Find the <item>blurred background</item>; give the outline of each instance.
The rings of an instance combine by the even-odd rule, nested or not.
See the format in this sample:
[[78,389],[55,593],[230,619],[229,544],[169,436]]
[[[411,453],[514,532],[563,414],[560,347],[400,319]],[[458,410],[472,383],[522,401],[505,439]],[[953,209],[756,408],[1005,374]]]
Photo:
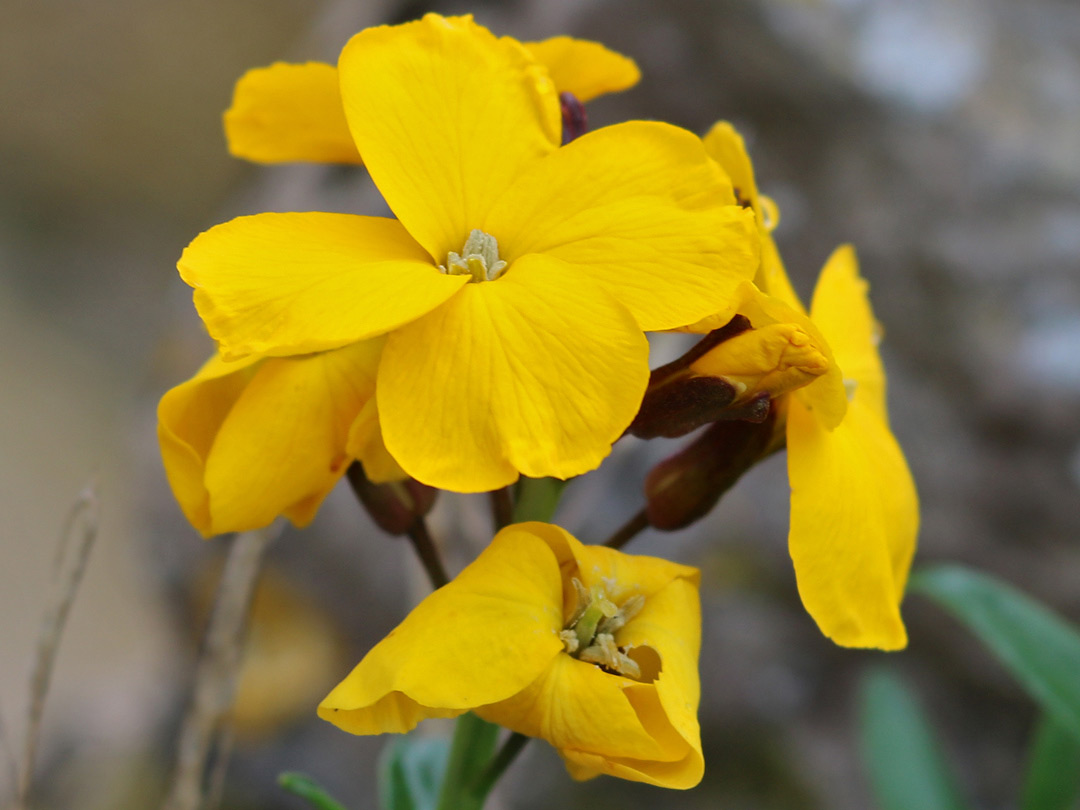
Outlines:
[[[373,211],[376,196],[362,171],[320,166],[253,167],[227,157],[219,119],[243,70],[278,60],[333,60],[348,36],[366,25],[412,19],[426,11],[473,12],[493,30],[527,40],[565,33],[601,41],[637,60],[645,76],[637,89],[590,104],[591,124],[657,117],[703,133],[719,117],[733,121],[747,139],[762,188],[783,212],[776,235],[797,289],[808,296],[823,260],[842,241],[856,244],[884,332],[893,424],[919,483],[924,518],[918,562],[960,560],[1001,576],[1080,622],[1080,6],[1069,0],[523,0],[512,2],[205,0],[171,3],[6,0],[0,38],[0,705],[8,739],[21,739],[28,669],[63,516],[88,480],[97,479],[102,512],[101,534],[62,646],[46,714],[36,805],[87,810],[157,807],[163,795],[213,583],[228,540],[203,541],[187,526],[168,491],[156,449],[154,407],[163,391],[191,375],[211,349],[174,266],[194,234],[233,215],[269,210]],[[752,471],[708,519],[679,534],[644,534],[629,550],[662,554],[704,568],[703,732],[708,770],[702,786],[682,797],[606,778],[575,786],[545,744],[531,744],[498,793],[504,807],[866,808],[872,805],[856,747],[853,696],[861,672],[886,656],[838,649],[821,636],[799,604],[786,547],[787,483],[782,455]],[[313,705],[426,590],[405,544],[381,535],[341,487],[308,531],[287,531],[273,546],[256,605],[223,808],[298,808],[273,782],[281,769],[307,770],[354,808],[374,807],[373,763],[383,741],[353,738],[314,718]],[[886,661],[912,683],[936,719],[966,789],[982,809],[1011,806],[1035,709],[991,659],[943,615],[913,597],[904,605],[912,645]],[[583,538],[601,539],[637,509],[647,463],[672,448],[626,445],[605,469],[568,489],[559,522]],[[487,537],[486,501],[443,496],[431,525],[466,560]]]

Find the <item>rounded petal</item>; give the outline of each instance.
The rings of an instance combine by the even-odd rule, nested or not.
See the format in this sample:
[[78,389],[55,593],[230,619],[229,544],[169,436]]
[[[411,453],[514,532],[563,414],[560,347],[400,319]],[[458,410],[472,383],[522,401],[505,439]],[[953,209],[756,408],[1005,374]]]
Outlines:
[[306,525],[347,466],[346,435],[362,406],[373,397],[375,375],[383,340],[371,340],[326,353],[298,358],[272,358],[226,363],[216,356],[195,377],[165,394],[159,407],[159,433],[166,470],[174,492],[191,523],[206,536],[261,527],[283,513],[298,526]]
[[789,547],[803,604],[826,636],[843,646],[901,649],[907,640],[899,609],[917,537],[918,507],[914,485],[902,453],[888,427],[858,391],[843,420],[831,433],[795,398],[791,398],[787,422],[788,472],[792,490]]
[[633,60],[607,48],[600,43],[563,36],[558,36],[538,42],[523,43],[533,57],[547,68],[558,92],[570,92],[583,103],[604,94],[624,90],[634,86],[640,79],[640,71]]
[[359,459],[363,465],[365,477],[372,483],[379,484],[403,480],[409,477],[386,449],[382,437],[381,426],[378,418],[377,401],[374,397],[366,403],[351,426],[347,442],[347,451],[351,457]]
[[236,84],[231,107],[224,113],[224,127],[229,150],[233,156],[261,163],[271,164],[296,161],[353,164],[361,164],[362,160],[349,131],[342,104],[337,69],[329,64],[314,62],[292,64],[279,62],[267,67],[249,70]]
[[735,205],[729,181],[705,152],[700,139],[685,130],[657,122],[628,122],[587,133],[538,163],[501,197],[481,228],[498,239],[502,258],[511,261],[529,253],[543,253],[571,264],[580,275],[597,282],[632,312],[640,327],[646,331],[672,329],[695,321],[726,307],[741,282],[752,277],[758,263],[758,235],[752,212]]
[[458,292],[466,277],[443,274],[398,222],[391,219],[327,213],[266,213],[232,220],[199,235],[185,250],[178,264],[183,280],[194,288],[195,306],[226,360],[251,354],[283,356],[327,350],[385,333],[432,310]]
[[563,651],[558,635],[562,627],[562,580],[554,555],[542,540],[514,525],[500,532],[475,561],[447,585],[425,598],[392,633],[375,646],[319,706],[319,716],[352,733],[365,734],[408,731],[426,717],[447,717],[513,696],[538,678]]
[[208,495],[204,480],[205,464],[222,423],[256,371],[260,358],[252,357],[226,364],[219,356],[213,356],[191,379],[167,391],[159,402],[157,432],[166,475],[174,495],[190,523],[206,537],[213,534]]
[[511,483],[519,476],[569,478],[597,467],[635,415],[648,381],[648,343],[626,310],[563,263],[540,256],[530,256],[516,262],[496,281],[469,284],[443,307],[390,335],[379,374],[377,394],[384,441],[391,454],[411,476],[431,486],[466,492],[491,490]]
[[515,39],[498,38],[468,17],[449,18],[429,13],[423,19],[401,25],[370,28],[351,38],[339,58],[341,90],[349,126],[370,173],[392,210],[413,236],[441,263],[450,251],[459,251],[472,229],[480,228],[492,203],[525,167],[558,147],[561,140],[561,114],[556,91],[546,71]]
[[868,296],[868,283],[860,277],[856,255],[853,246],[843,245],[835,250],[824,265],[815,288],[811,306],[811,317],[827,338],[845,378],[854,382],[859,397],[887,424],[885,397],[885,374],[878,350],[882,330],[873,315]]

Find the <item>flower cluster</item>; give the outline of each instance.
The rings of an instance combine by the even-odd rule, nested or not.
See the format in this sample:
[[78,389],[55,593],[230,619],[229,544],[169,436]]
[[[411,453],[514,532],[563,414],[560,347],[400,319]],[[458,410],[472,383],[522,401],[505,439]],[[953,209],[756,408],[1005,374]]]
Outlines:
[[[623,434],[676,437],[710,425],[646,481],[648,523],[676,529],[703,515],[748,466],[786,445],[792,492],[790,546],[802,602],[825,634],[841,645],[897,649],[907,642],[899,610],[917,532],[918,504],[905,460],[888,426],[877,329],[851,247],[840,247],[825,265],[808,313],[795,295],[772,237],[777,207],[759,192],[741,137],[722,121],[703,138],[665,122],[631,121],[585,132],[584,102],[638,81],[635,63],[595,43],[561,37],[533,44],[497,37],[468,17],[428,15],[416,22],[366,29],[350,39],[336,64],[278,64],[249,72],[239,82],[224,124],[232,154],[257,162],[312,161],[363,165],[394,217],[308,212],[242,216],[199,235],[184,251],[178,267],[218,351],[194,377],[165,394],[159,408],[159,436],[169,482],[189,521],[206,536],[265,526],[281,514],[303,527],[350,466],[368,487],[397,482],[465,493],[503,489],[523,477],[569,479],[597,468]],[[604,773],[679,789],[696,785],[704,770],[697,722],[699,618],[695,569],[581,543],[556,526],[528,522],[504,529],[459,577],[424,600],[322,703],[319,715],[354,733],[405,732],[427,717],[454,717],[467,711],[555,746],[577,779]],[[686,357],[650,371],[647,332],[676,330],[705,335]]]

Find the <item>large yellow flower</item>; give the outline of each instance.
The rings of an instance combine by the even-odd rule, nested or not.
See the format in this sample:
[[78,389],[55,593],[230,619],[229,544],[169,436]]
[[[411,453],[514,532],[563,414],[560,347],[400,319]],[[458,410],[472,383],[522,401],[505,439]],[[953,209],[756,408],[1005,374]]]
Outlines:
[[427,597],[392,633],[372,649],[320,705],[318,715],[357,735],[410,731],[422,718],[454,717],[471,710],[487,720],[552,743],[575,778],[584,779],[603,773],[672,788],[689,788],[701,781],[703,763],[698,722],[700,618],[697,570],[655,558],[628,555],[603,547],[583,545],[561,528],[540,522],[508,526],[454,581]]
[[[744,287],[734,305],[719,316],[724,322],[736,311],[748,317],[755,328],[711,352],[691,366],[693,373],[727,377],[730,370],[737,385],[778,398],[772,406],[784,414],[791,495],[789,545],[802,601],[824,634],[843,646],[900,649],[908,642],[899,609],[916,545],[919,517],[917,494],[905,458],[890,429],[885,400],[885,375],[877,347],[880,335],[852,247],[843,245],[832,254],[821,272],[808,314],[794,292],[770,235],[763,229],[762,263],[754,281],[766,294]],[[721,122],[704,139],[709,150],[731,176],[742,199],[761,217],[761,202],[743,141],[729,124]],[[801,336],[793,347],[777,340],[777,334]],[[704,321],[692,329],[700,332],[716,324]]]
[[[311,62],[299,64],[279,62],[267,67],[249,70],[237,83],[231,105],[224,115],[225,131],[230,153],[234,156],[262,163],[278,163],[294,161],[359,164],[363,162],[346,119],[337,67],[325,63]],[[641,74],[632,60],[597,43],[560,36],[537,42],[523,44],[533,57],[545,66],[557,91],[571,93],[583,103],[603,94],[627,89],[637,83]]]
[[561,148],[559,101],[547,72],[518,41],[497,38],[467,17],[447,19],[432,14],[414,23],[365,30],[351,39],[337,64],[346,119],[369,172],[398,219],[322,213],[260,214],[219,225],[195,239],[178,262],[181,275],[195,290],[195,304],[224,359],[310,355],[386,334],[375,390],[385,446],[408,474],[435,487],[479,492],[507,485],[521,475],[567,478],[595,468],[632,419],[648,380],[647,344],[641,331],[674,328],[721,309],[759,262],[753,215],[736,205],[730,182],[693,134],[659,122],[630,122],[594,131]]

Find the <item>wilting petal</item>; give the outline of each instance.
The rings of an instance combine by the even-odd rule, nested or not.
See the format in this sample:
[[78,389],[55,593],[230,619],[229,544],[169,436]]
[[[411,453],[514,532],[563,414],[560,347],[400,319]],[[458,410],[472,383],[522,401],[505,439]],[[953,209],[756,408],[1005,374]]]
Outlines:
[[292,355],[331,349],[386,332],[425,314],[452,296],[466,281],[466,277],[442,274],[424,251],[394,219],[323,213],[267,213],[234,219],[200,234],[185,250],[178,264],[182,279],[194,288],[195,306],[226,359],[251,354]]
[[297,358],[273,358],[226,363],[214,357],[195,377],[165,394],[159,407],[159,435],[169,481],[190,522],[205,535],[259,528],[283,513],[299,526],[308,523],[347,465],[346,438],[349,428],[362,406],[373,397],[375,374],[383,341],[374,339],[331,352]]
[[353,135],[371,175],[389,205],[411,234],[441,263],[450,251],[459,251],[472,229],[480,228],[492,204],[525,167],[556,148],[561,140],[561,115],[556,91],[544,68],[515,39],[497,38],[469,17],[444,18],[430,13],[421,20],[397,26],[370,28],[354,36],[344,48],[338,63],[345,111]]
[[476,707],[506,699],[527,687],[563,653],[558,634],[562,627],[562,579],[554,557],[547,545],[532,534],[513,526],[501,531],[479,557],[450,583],[424,599],[394,631],[369,652],[351,674],[331,692],[318,708],[319,716],[352,733],[365,734],[408,731],[426,717],[451,717]]
[[559,92],[570,92],[583,103],[604,94],[624,90],[635,85],[640,80],[640,72],[634,61],[596,42],[563,36],[558,36],[539,42],[523,43],[533,57],[547,68],[551,78]]
[[299,161],[361,164],[361,159],[348,128],[342,104],[337,69],[329,64],[314,62],[291,64],[278,62],[268,67],[249,70],[237,83],[231,106],[224,116],[225,131],[230,153],[236,157],[262,163],[277,163]]
[[741,281],[751,279],[758,262],[758,236],[752,213],[735,205],[728,179],[706,155],[699,138],[684,130],[657,122],[627,122],[585,134],[534,166],[498,201],[482,229],[498,238],[502,257],[509,261],[530,253],[543,253],[569,262],[579,274],[596,281],[632,311],[642,330],[675,329],[726,307]]
[[907,643],[899,608],[916,539],[918,510],[914,487],[902,453],[888,428],[857,393],[842,423],[830,433],[795,399],[791,399],[787,421],[788,472],[792,490],[789,546],[803,603],[824,634],[843,646],[900,649]]
[[496,281],[467,284],[448,304],[389,336],[378,382],[378,408],[387,449],[410,475],[431,486],[466,492],[491,490],[513,482],[519,474],[567,478],[597,467],[636,413],[648,379],[648,344],[628,312],[600,289],[562,263],[539,255],[517,261]]
[[888,423],[885,400],[885,373],[877,348],[882,331],[873,314],[868,297],[868,283],[860,277],[854,248],[845,244],[834,251],[821,271],[812,300],[811,316],[827,338],[845,378],[853,382],[861,400],[875,412],[883,422]]

